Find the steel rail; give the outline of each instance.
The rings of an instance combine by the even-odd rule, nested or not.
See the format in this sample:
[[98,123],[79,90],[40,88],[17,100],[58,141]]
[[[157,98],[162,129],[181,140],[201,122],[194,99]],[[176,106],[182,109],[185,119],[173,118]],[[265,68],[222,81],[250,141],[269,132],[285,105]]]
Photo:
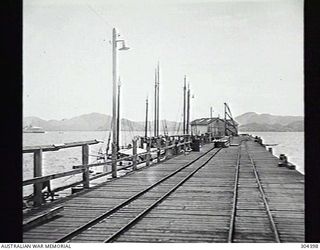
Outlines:
[[280,239],[279,234],[269,207],[264,191],[261,184],[259,176],[257,171],[256,166],[249,152],[248,148],[247,143],[245,143],[245,147],[249,157],[251,163],[254,171],[255,176],[259,189],[260,193],[261,193],[264,204],[265,207],[269,218],[276,242],[279,243],[280,243]]
[[[161,179],[155,183],[151,185],[145,189],[132,196],[123,202],[107,211],[104,213],[91,220],[87,223],[79,227],[67,234],[55,241],[55,243],[61,243],[66,242],[78,235],[89,228],[95,225],[104,219],[117,211],[128,204],[135,200],[139,197],[153,188],[157,186],[174,175],[191,165],[206,155],[210,152],[216,148],[212,148],[195,159],[183,166],[166,176]],[[219,150],[217,152],[221,150],[219,148]]]
[[104,243],[107,243],[112,242],[117,238],[123,233],[128,230],[140,220],[149,212],[161,202],[165,199],[178,188],[182,185],[211,160],[222,148],[219,148],[211,157],[202,164],[194,170],[184,178],[177,184],[167,192],[148,207],[140,213],[133,219],[128,223],[120,229],[105,240]]
[[231,243],[233,239],[234,228],[236,212],[237,199],[238,191],[239,172],[240,166],[241,150],[241,146],[242,142],[241,140],[239,147],[238,145],[238,150],[236,168],[235,173],[236,171],[235,177],[235,181],[233,195],[233,204],[231,216],[230,221],[230,223],[228,235],[228,243]]

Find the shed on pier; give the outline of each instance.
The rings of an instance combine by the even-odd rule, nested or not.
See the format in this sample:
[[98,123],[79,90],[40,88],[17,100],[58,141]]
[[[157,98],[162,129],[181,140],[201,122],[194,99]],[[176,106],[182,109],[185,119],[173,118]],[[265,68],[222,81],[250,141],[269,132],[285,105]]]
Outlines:
[[[197,135],[205,134],[210,133],[215,137],[225,136],[225,121],[218,117],[214,117],[216,118],[203,118],[197,119],[193,121],[190,123],[191,127],[192,134]],[[226,125],[226,134],[229,135],[233,134],[233,135],[237,134],[238,128],[238,123],[237,123],[233,120],[234,124],[230,121],[232,120],[227,120]]]

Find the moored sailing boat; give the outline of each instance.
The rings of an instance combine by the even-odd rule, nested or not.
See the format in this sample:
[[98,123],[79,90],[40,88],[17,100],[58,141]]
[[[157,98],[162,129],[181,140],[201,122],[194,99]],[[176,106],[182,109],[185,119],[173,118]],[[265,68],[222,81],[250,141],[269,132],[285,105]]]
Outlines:
[[30,125],[26,126],[23,129],[23,133],[45,133],[44,129],[41,127],[34,126]]

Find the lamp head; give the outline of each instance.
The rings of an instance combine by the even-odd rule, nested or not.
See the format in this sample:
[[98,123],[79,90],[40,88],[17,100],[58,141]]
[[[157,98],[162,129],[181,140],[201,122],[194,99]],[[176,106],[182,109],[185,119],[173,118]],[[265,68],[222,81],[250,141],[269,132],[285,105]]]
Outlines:
[[129,50],[129,47],[126,47],[124,40],[122,43],[122,47],[118,49],[121,50]]

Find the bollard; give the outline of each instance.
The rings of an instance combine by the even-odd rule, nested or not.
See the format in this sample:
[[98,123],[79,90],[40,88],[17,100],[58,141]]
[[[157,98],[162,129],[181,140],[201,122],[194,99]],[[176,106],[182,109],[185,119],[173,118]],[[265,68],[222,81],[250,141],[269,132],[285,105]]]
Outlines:
[[273,154],[273,150],[270,146],[268,149],[268,151],[272,154]]
[[199,138],[194,138],[191,146],[192,150],[192,151],[199,152],[200,152],[200,143],[201,143]]
[[[41,177],[42,175],[42,150],[40,147],[40,149],[34,152],[34,177]],[[34,195],[33,200],[34,206],[40,206],[42,203],[42,183],[35,183],[33,186],[34,191],[33,193]]]
[[286,158],[285,154],[280,154],[279,158],[278,167],[283,167],[287,165],[288,163],[287,156]]
[[[82,146],[82,165],[87,165],[89,161],[89,146],[86,144]],[[87,168],[83,170],[83,187],[85,188],[89,188],[89,169]]]
[[137,140],[133,139],[132,141],[133,149],[133,160],[132,158],[133,166],[133,170],[136,170],[137,166]]

